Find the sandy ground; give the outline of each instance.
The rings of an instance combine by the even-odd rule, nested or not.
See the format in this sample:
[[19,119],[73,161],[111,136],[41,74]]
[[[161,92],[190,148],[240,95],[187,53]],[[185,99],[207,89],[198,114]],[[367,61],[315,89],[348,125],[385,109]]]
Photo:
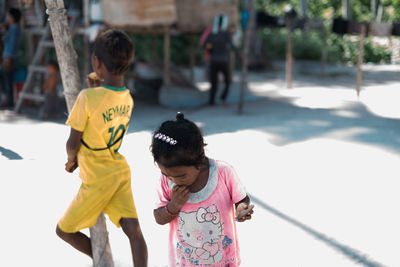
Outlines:
[[[400,96],[399,66],[365,66],[363,89],[359,98],[355,92],[355,68],[329,66],[324,77],[320,75],[320,65],[300,62],[295,65],[293,89],[286,89],[281,63],[274,72],[250,73],[250,91],[256,98],[245,103],[243,115],[238,116],[234,97],[238,95],[238,76],[233,87],[229,106],[204,107],[184,110],[187,117],[199,123],[205,136],[208,156],[227,161],[234,165],[256,204],[253,220],[238,225],[243,266],[301,266],[306,267],[335,266],[400,266],[400,218],[398,214],[400,199],[399,189],[400,131],[400,111],[398,103]],[[56,237],[55,226],[81,184],[76,172],[70,175],[64,171],[65,156],[65,142],[70,131],[61,121],[40,122],[28,114],[16,115],[8,111],[0,111],[0,127],[1,131],[0,154],[1,252],[1,266],[91,266],[90,258],[80,254]],[[154,188],[159,172],[153,162],[149,149],[151,133],[162,120],[173,118],[177,110],[138,102],[130,128],[120,152],[125,155],[133,170],[133,190],[143,232],[149,248],[149,266],[167,266],[167,241],[168,227],[156,225],[152,216]],[[128,240],[121,231],[107,221],[113,255],[117,266],[132,266]]]

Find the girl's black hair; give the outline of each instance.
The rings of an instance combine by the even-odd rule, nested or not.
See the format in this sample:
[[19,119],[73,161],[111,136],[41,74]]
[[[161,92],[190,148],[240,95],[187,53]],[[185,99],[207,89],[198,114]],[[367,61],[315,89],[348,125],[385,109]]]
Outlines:
[[106,68],[111,74],[118,75],[123,75],[129,68],[134,55],[134,47],[132,42],[128,35],[122,31],[113,29],[110,29],[100,34],[95,40],[93,49],[93,53],[100,61],[104,63]]
[[[201,132],[198,126],[193,122],[184,118],[182,113],[178,112],[174,121],[170,120],[163,122],[153,135],[151,149],[155,162],[159,163],[166,167],[185,166],[198,166],[204,163],[205,155],[204,149],[205,143]],[[174,145],[154,137],[158,133],[165,135],[177,141],[178,142]]]

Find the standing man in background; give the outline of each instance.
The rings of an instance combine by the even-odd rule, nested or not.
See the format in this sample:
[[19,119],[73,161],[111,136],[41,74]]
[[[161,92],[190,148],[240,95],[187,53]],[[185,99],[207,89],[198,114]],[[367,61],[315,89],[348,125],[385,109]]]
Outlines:
[[14,107],[13,77],[14,71],[18,64],[18,52],[20,37],[20,33],[19,22],[21,17],[21,13],[18,9],[10,8],[7,14],[6,19],[6,24],[7,30],[4,35],[3,40],[4,49],[2,55],[2,59],[0,69],[0,79],[1,93],[5,96],[0,103],[1,107]]
[[211,86],[209,98],[209,105],[215,105],[215,96],[217,92],[218,86],[218,73],[222,73],[224,77],[224,82],[225,86],[220,98],[223,104],[226,104],[226,99],[228,95],[231,81],[230,58],[230,54],[231,50],[235,48],[232,42],[232,38],[230,33],[227,29],[228,25],[228,17],[223,14],[219,14],[214,19],[214,23],[212,32],[207,38],[204,44],[204,48],[210,51],[211,58],[210,61],[210,76]]

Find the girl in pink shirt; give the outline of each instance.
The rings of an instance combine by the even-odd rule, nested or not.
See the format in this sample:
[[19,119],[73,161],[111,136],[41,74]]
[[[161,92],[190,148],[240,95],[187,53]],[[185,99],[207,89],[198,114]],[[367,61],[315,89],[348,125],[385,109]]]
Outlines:
[[169,250],[170,266],[213,266],[232,267],[241,265],[235,220],[241,222],[251,219],[253,208],[242,184],[233,168],[225,162],[210,159],[205,156],[204,149],[205,145],[200,129],[192,122],[184,118],[183,113],[178,113],[175,121],[165,121],[154,134],[151,148],[154,159],[162,173],[158,190],[158,200],[154,214],[156,222],[162,225],[169,223],[170,227],[169,240]]

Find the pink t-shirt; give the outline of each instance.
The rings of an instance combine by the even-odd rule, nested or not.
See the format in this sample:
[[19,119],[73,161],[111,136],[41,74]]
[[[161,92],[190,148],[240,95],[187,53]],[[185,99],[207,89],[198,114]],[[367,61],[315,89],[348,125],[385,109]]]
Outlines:
[[[227,266],[232,267],[240,265],[239,247],[238,243],[236,225],[234,214],[234,204],[240,201],[246,197],[246,192],[236,173],[232,167],[226,163],[220,161],[216,161],[209,159],[210,165],[209,177],[206,186],[198,192],[191,194],[187,202],[182,208],[176,218],[170,222],[169,243],[170,266]],[[157,209],[165,206],[171,201],[171,190],[175,184],[162,175],[160,181],[158,192],[158,202],[155,204]]]

